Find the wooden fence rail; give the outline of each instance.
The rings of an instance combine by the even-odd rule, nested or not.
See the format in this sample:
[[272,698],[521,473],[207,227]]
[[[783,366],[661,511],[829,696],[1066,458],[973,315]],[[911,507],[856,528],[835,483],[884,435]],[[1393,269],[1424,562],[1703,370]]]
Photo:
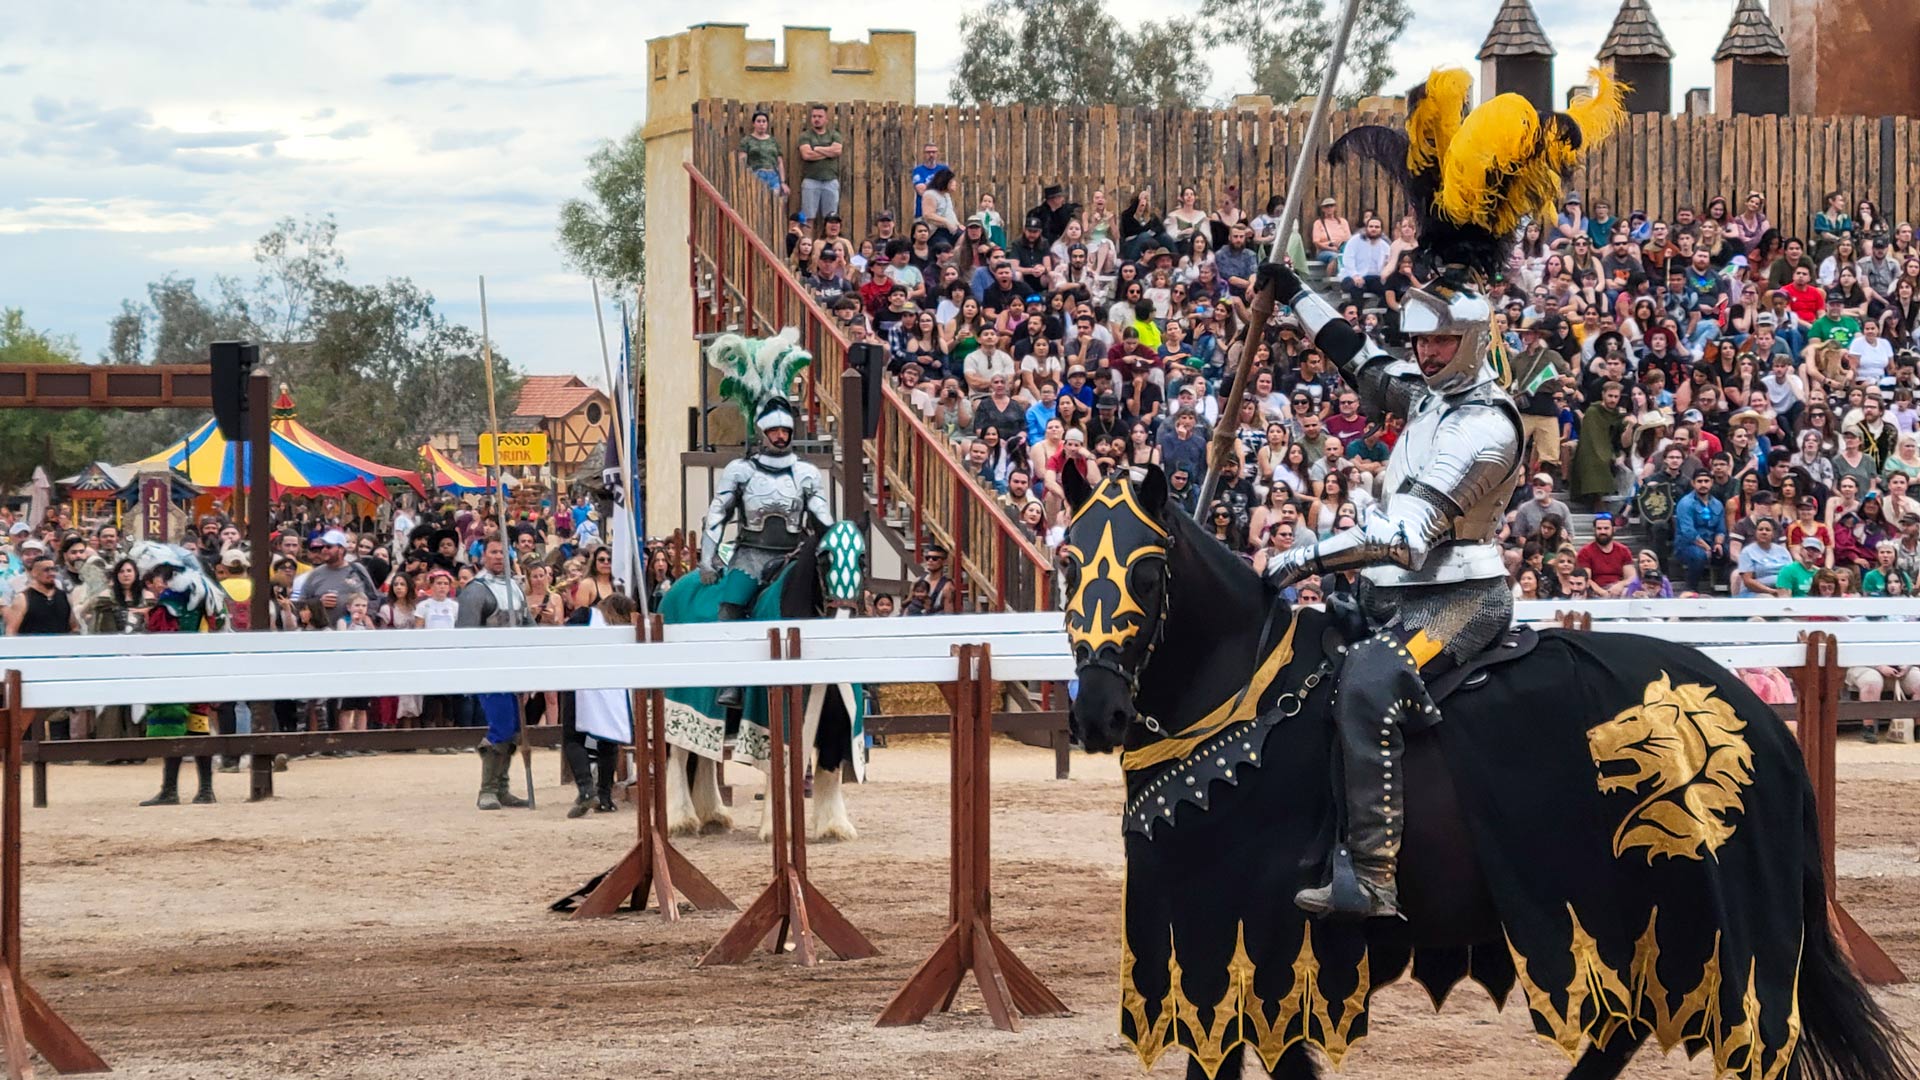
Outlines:
[[[902,105],[898,103],[832,103],[830,125],[845,139],[841,210],[850,237],[864,237],[876,212],[891,209],[904,227],[914,211],[910,174],[926,141],[935,142],[956,174],[956,205],[965,217],[986,192],[1009,223],[1037,202],[1044,184],[1063,183],[1071,200],[1089,205],[1094,190],[1103,189],[1116,216],[1132,193],[1149,183],[1163,213],[1185,183],[1194,185],[1202,208],[1217,207],[1228,184],[1236,185],[1248,217],[1258,214],[1269,196],[1283,192],[1306,122],[1306,110],[1206,110],[1100,107]],[[1638,114],[1576,174],[1571,185],[1591,204],[1606,199],[1621,219],[1635,208],[1667,221],[1679,206],[1702,207],[1713,195],[1726,195],[1736,213],[1743,194],[1755,189],[1767,197],[1771,219],[1790,234],[1806,234],[1828,191],[1845,193],[1850,209],[1870,198],[1892,223],[1920,218],[1920,118],[1758,116],[1728,118]],[[763,237],[778,238],[788,212],[798,208],[800,164],[793,140],[806,126],[807,103],[706,100],[695,106],[693,160]],[[774,135],[787,149],[792,195],[787,203],[734,188],[735,171],[725,167],[759,107],[771,113]],[[1404,201],[1381,170],[1369,165],[1330,166],[1321,160],[1309,192],[1338,198],[1348,218],[1373,209],[1391,221],[1404,211]],[[1331,138],[1359,124],[1395,121],[1394,113],[1346,110],[1329,117]]]

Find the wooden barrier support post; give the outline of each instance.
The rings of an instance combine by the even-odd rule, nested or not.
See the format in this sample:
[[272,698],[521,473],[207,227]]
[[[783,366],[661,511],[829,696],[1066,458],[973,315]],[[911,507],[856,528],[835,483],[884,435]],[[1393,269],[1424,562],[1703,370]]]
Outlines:
[[1836,848],[1837,844],[1837,749],[1839,704],[1843,695],[1845,673],[1838,662],[1839,640],[1831,634],[1819,631],[1806,635],[1807,656],[1796,681],[1798,737],[1814,793],[1830,924],[1841,946],[1865,981],[1873,985],[1889,985],[1907,982],[1905,974],[1869,933],[1861,927],[1837,898]]
[[10,670],[5,675],[4,732],[0,732],[0,747],[4,747],[5,773],[0,785],[0,1053],[8,1080],[27,1080],[33,1073],[28,1045],[37,1050],[60,1073],[109,1072],[108,1065],[35,990],[21,972],[22,783],[22,737],[35,718],[22,704],[20,674]]
[[[879,951],[810,881],[807,872],[804,778],[809,746],[803,734],[805,710],[804,690],[789,685],[768,688],[769,761],[765,790],[766,812],[771,815],[773,880],[699,963],[701,967],[743,962],[771,934],[770,952],[783,952],[791,930],[795,961],[805,967],[817,963],[816,939],[845,960],[871,958]],[[800,630],[789,626],[783,643],[779,629],[768,629],[770,656],[774,661],[801,657]]]
[[[631,791],[636,813],[637,837],[635,845],[602,879],[573,913],[573,919],[605,917],[614,913],[626,899],[634,911],[645,911],[650,887],[661,915],[670,922],[679,919],[676,890],[697,910],[738,910],[731,900],[671,844],[666,818],[666,773],[668,758],[666,741],[664,692],[657,690],[637,690],[630,693],[635,760]],[[642,642],[663,640],[663,625],[657,613],[646,622],[635,616],[636,638]]]
[[948,1011],[969,968],[973,971],[987,1011],[997,1029],[1018,1031],[1020,1014],[1030,1017],[1071,1015],[1067,1008],[994,932],[991,921],[990,762],[991,724],[994,698],[989,648],[981,645],[956,646],[960,674],[952,696],[951,762],[952,780],[950,847],[950,926],[941,943],[883,1010],[877,1026],[903,1026],[921,1022],[936,1008]]

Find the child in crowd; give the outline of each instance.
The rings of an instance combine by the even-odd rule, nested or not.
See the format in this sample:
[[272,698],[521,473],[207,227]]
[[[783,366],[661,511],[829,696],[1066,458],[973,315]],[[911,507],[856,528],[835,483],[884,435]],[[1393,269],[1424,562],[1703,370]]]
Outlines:
[[415,609],[418,625],[426,629],[450,629],[455,627],[458,613],[458,603],[451,598],[453,583],[452,575],[443,569],[434,569],[429,575],[429,598],[420,602]]

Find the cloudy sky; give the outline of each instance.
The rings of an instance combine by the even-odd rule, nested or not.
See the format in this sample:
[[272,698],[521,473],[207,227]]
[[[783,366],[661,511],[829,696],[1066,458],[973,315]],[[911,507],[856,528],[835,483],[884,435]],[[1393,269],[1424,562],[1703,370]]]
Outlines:
[[[122,299],[143,297],[145,284],[169,271],[201,279],[251,272],[251,242],[280,216],[333,213],[355,277],[409,276],[432,290],[451,317],[478,326],[476,275],[487,275],[493,336],[510,358],[533,372],[597,373],[600,362],[587,282],[566,270],[552,242],[556,206],[580,187],[584,158],[598,140],[622,134],[645,115],[644,41],[683,28],[686,10],[670,4],[503,0],[95,0],[80,4],[24,0],[10,5],[0,59],[0,307],[23,307],[31,324],[73,337],[90,358],[104,346],[107,321]],[[924,6],[865,0],[789,5],[745,0],[711,10],[712,18],[747,22],[753,35],[777,37],[781,22],[823,24],[845,39],[877,26],[919,31],[920,101],[943,101],[955,58],[956,4],[935,15]],[[1499,0],[1415,0],[1416,17],[1399,48],[1400,84],[1437,63],[1469,63]],[[1711,84],[1710,52],[1724,28],[1733,0],[1655,0],[1656,14],[1680,51],[1675,90]],[[1599,45],[1612,14],[1611,4],[1535,0],[1542,22],[1561,53],[1560,74],[1575,76]],[[1108,6],[1124,20],[1167,15],[1183,1],[1115,0]],[[1213,57],[1216,93],[1239,89],[1239,64],[1231,53]]]

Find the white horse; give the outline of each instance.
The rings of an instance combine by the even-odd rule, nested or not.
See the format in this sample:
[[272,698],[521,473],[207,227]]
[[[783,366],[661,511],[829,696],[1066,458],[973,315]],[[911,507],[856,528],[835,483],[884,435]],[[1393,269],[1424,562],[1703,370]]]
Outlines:
[[[734,823],[720,795],[717,765],[727,754],[726,717],[707,691],[667,694],[667,736],[670,747],[667,787],[668,826],[674,836],[729,831]],[[866,756],[861,687],[843,684],[805,688],[801,739],[813,751],[814,783],[809,836],[823,840],[851,840],[858,837],[845,804],[843,781],[864,781]],[[850,605],[859,596],[864,541],[855,525],[842,521],[829,528],[818,544],[805,547],[754,604],[752,618],[813,618],[831,609],[837,619],[851,617]],[[698,621],[705,607],[697,574],[689,574],[673,584],[660,606],[667,623]],[[740,721],[729,759],[765,770],[771,747],[764,717]],[[763,802],[759,832],[763,841],[771,838],[771,819]]]
[[[713,757],[692,754],[684,745],[672,744],[667,773],[667,813],[670,832],[674,835],[727,832],[734,827],[733,819],[721,796],[717,762]],[[850,817],[845,797],[845,780],[857,778],[851,754],[831,769],[820,764],[823,756],[817,746],[812,757],[816,764],[807,834],[814,840],[852,841],[859,835]],[[846,686],[808,686],[802,738],[812,747],[818,738],[820,717],[830,692],[838,697],[854,689]],[[771,814],[763,798],[760,808],[758,831],[761,841],[772,840]],[[690,771],[688,762],[691,755],[694,763]],[[764,773],[764,762],[758,763]]]

